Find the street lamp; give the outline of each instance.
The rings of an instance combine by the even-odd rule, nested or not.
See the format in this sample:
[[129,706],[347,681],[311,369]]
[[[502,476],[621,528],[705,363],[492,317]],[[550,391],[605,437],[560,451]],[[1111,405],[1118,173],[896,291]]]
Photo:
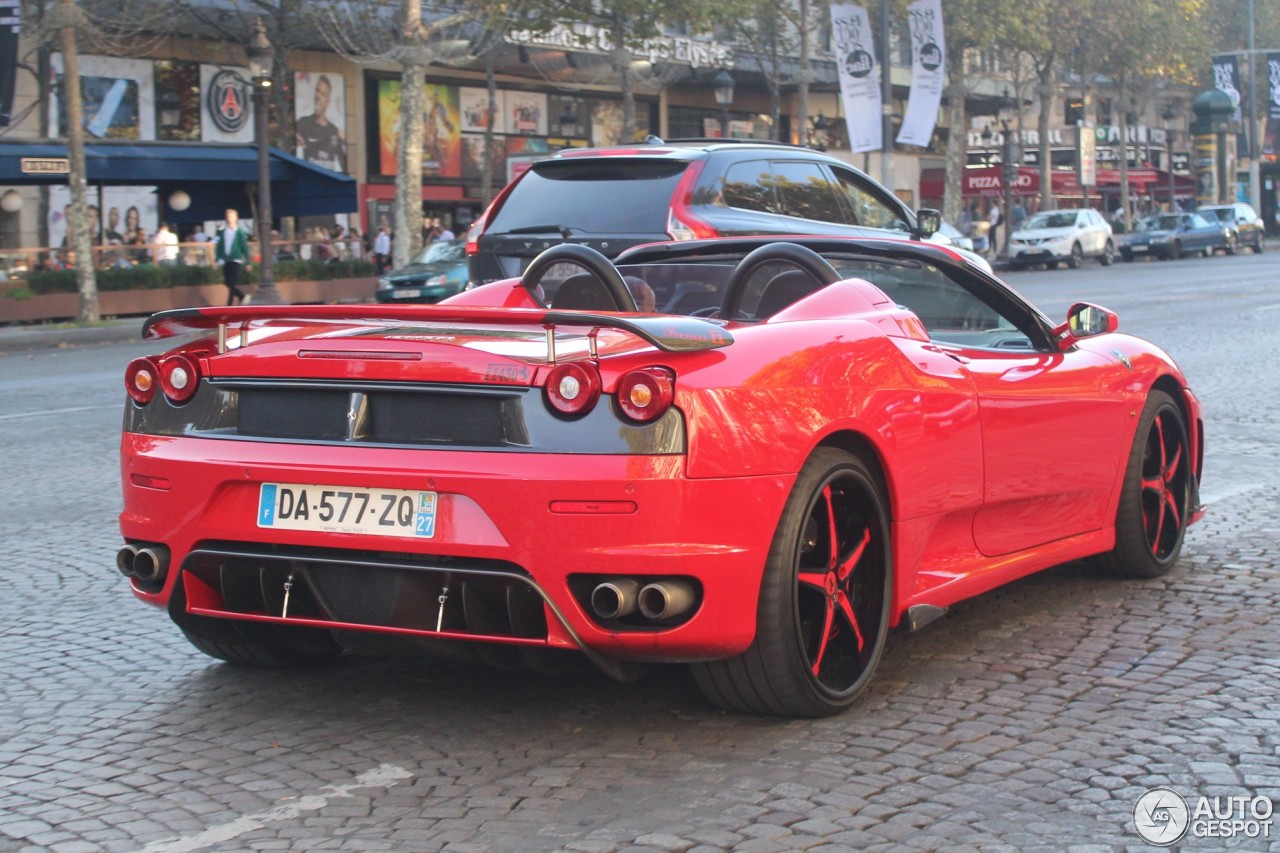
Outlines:
[[1175,182],[1173,162],[1174,138],[1173,122],[1176,117],[1176,111],[1173,102],[1167,102],[1161,115],[1164,125],[1167,151],[1166,164],[1168,177],[1169,212],[1176,211],[1175,200]]
[[713,79],[715,101],[721,108],[721,133],[723,138],[728,138],[728,108],[733,103],[735,82],[731,75],[724,68]]
[[260,304],[283,304],[283,299],[275,284],[273,272],[273,251],[271,235],[272,218],[269,151],[269,100],[273,78],[274,50],[266,35],[264,21],[259,17],[255,22],[253,36],[247,48],[247,54],[254,94],[255,130],[258,160],[258,209],[257,214],[259,251],[261,256],[259,268],[260,273],[259,288],[253,300]]
[[811,120],[813,132],[814,148],[819,151],[826,151],[831,144],[830,135],[831,124],[826,118],[824,114],[820,111],[817,117]]

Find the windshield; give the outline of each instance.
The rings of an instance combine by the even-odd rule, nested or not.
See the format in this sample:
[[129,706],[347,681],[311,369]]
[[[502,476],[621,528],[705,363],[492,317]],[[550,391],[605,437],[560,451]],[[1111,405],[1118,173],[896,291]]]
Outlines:
[[466,261],[465,246],[465,240],[453,240],[451,241],[439,241],[429,244],[417,259],[416,263],[423,264],[445,262],[456,262],[461,263]]
[[1179,217],[1176,215],[1165,215],[1152,217],[1142,220],[1136,225],[1136,230],[1141,231],[1159,231],[1176,230],[1179,225]]
[[1038,213],[1032,216],[1025,225],[1025,229],[1056,228],[1066,228],[1073,227],[1076,222],[1076,213],[1072,211],[1053,211]]

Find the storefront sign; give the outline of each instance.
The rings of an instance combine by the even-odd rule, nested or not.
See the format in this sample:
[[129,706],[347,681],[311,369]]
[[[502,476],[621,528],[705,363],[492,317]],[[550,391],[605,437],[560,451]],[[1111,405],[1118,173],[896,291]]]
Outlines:
[[22,174],[69,174],[69,160],[65,158],[21,158],[20,165]]
[[[734,53],[731,47],[717,42],[696,40],[679,36],[660,36],[646,40],[638,47],[628,47],[633,57],[652,62],[674,62],[689,65],[694,68],[705,67],[733,68]],[[608,55],[614,48],[611,34],[606,30],[591,24],[560,24],[544,33],[527,30],[512,31],[505,36],[505,41],[514,44]]]

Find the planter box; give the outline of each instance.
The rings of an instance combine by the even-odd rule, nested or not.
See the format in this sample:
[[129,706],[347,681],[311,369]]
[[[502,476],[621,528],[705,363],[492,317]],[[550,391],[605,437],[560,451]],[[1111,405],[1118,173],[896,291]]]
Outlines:
[[[228,291],[224,284],[138,290],[99,292],[100,313],[103,317],[148,315],[162,310],[225,305]],[[277,287],[287,303],[372,302],[376,279],[370,278],[278,282]],[[79,314],[79,295],[75,293],[42,294],[25,299],[15,299],[0,291],[0,323],[25,323],[76,319]],[[241,289],[252,297],[258,287],[253,284],[241,284]]]

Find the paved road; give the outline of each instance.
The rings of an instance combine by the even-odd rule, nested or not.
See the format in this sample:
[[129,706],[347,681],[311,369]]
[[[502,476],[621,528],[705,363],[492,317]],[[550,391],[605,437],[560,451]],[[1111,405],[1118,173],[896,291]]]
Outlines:
[[[1190,533],[1182,563],[1167,579],[1116,583],[1071,563],[963,604],[920,634],[893,636],[875,684],[852,711],[828,721],[786,721],[729,716],[708,708],[678,668],[623,686],[595,676],[561,680],[402,660],[355,660],[323,673],[249,672],[215,664],[187,647],[162,614],[136,603],[112,567],[120,500],[116,459],[122,366],[147,346],[122,345],[1,354],[0,540],[6,550],[0,585],[0,851],[483,850],[1067,850],[1146,849],[1131,826],[1134,803],[1149,788],[1169,785],[1194,803],[1197,796],[1280,796],[1280,493],[1274,421],[1280,408],[1280,383],[1270,370],[1280,338],[1280,253],[1013,275],[1009,279],[1057,318],[1078,298],[1118,309],[1123,327],[1163,343],[1189,372],[1208,415],[1207,520]],[[1280,818],[1269,838],[1189,840],[1188,849],[1280,850]]]

